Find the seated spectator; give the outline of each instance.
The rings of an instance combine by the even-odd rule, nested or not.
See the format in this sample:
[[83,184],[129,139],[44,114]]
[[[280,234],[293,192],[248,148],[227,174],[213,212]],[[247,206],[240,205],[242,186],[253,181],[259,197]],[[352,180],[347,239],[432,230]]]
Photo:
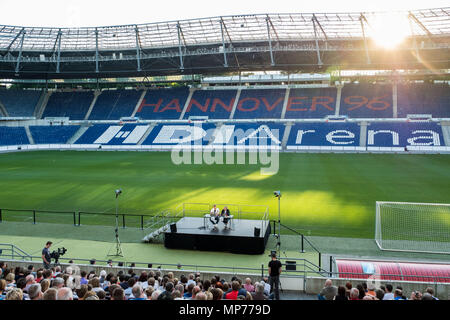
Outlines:
[[427,292],[426,292],[422,295],[422,299],[420,300],[425,300],[430,301],[435,300],[431,294]]
[[0,279],[0,300],[4,300],[5,298],[6,281],[4,279]]
[[410,300],[422,300],[422,293],[419,291],[414,291],[411,293]]
[[368,294],[367,295],[366,294],[362,300],[378,300],[375,296]]
[[41,289],[41,285],[38,283],[31,285],[28,289],[28,293],[30,300],[42,300],[43,294]]
[[383,300],[393,300],[394,298],[394,294],[392,293],[393,289],[393,286],[390,284],[386,284],[385,286],[386,290],[384,295]]
[[346,290],[346,294],[347,298],[350,296],[350,292],[352,288],[352,284],[351,282],[347,282],[345,285]]
[[86,277],[87,277],[87,272],[85,271],[81,271],[80,276],[81,274],[80,284],[83,285],[88,284],[88,281]]
[[245,281],[244,288],[249,292],[254,292],[255,290],[255,288],[250,278],[246,278]]
[[50,285],[50,281],[47,279],[43,279],[40,283],[42,292],[44,293],[49,289]]
[[426,290],[426,292],[430,294],[432,296],[433,300],[439,300],[438,298],[434,296],[434,289],[430,287],[427,287]]
[[213,288],[211,291],[211,292],[213,296],[213,300],[222,300],[223,296],[223,291],[219,288]]
[[58,290],[63,287],[64,287],[64,282],[63,278],[57,277],[53,279],[52,283],[52,287]]
[[57,297],[56,300],[65,300],[65,301],[69,300],[73,300],[73,293],[71,289],[66,287],[62,287],[64,288],[60,288],[57,293]]
[[266,294],[265,296],[264,289],[265,287],[263,283],[256,283],[255,286],[255,292],[251,292],[251,293],[253,300],[268,300],[268,296]]
[[115,288],[111,295],[111,300],[126,300],[124,292],[124,289],[120,287],[116,287],[118,288]]
[[349,301],[350,300],[361,300],[359,299],[360,293],[360,291],[356,288],[352,288],[350,291]]
[[371,283],[367,285],[367,290],[366,295],[370,295],[374,297],[376,297],[375,288],[374,284]]
[[154,290],[151,296],[151,299],[149,300],[158,300],[158,298],[161,293],[161,291],[159,290]]
[[195,284],[191,282],[191,283],[187,285],[187,290],[184,294],[184,296],[183,294],[184,299],[191,299],[192,297],[192,292],[195,286]]
[[403,298],[403,294],[401,289],[396,289],[394,292],[394,299],[392,300],[407,300]]
[[343,301],[348,300],[346,287],[342,286],[339,286],[337,289],[337,295],[332,299],[339,301]]
[[16,287],[15,278],[15,274],[10,272],[5,277],[6,282],[6,286],[7,290],[10,288],[14,288]]
[[4,300],[23,300],[23,293],[21,289],[17,288],[12,288],[11,291],[10,289],[6,295],[6,299]]
[[202,291],[200,287],[198,286],[194,286],[194,288],[192,290],[192,297],[191,299],[195,300],[197,294]]
[[207,300],[207,297],[205,293],[203,292],[198,292],[195,296],[195,298],[193,299],[198,300]]
[[237,297],[239,293],[240,286],[239,282],[235,280],[232,283],[231,291],[227,293],[225,293],[225,299],[228,300],[237,300]]
[[150,300],[153,292],[155,291],[153,287],[150,286],[149,285],[145,291],[145,295],[147,296],[147,300]]
[[43,295],[42,301],[43,300],[57,300],[57,290],[54,288],[51,288],[47,289]]
[[383,289],[382,291],[381,287],[379,290],[378,288],[375,292],[376,294],[376,298],[379,300],[384,300],[384,296],[385,294]]
[[327,279],[325,282],[325,286],[324,287],[319,294],[319,300],[321,296],[322,298],[323,296],[324,300],[333,300],[334,298],[337,294],[337,287],[335,286],[333,286],[332,281],[331,279]]
[[[133,277],[129,277],[129,280],[128,278],[126,289],[124,289],[124,292],[127,298],[128,297],[132,294],[132,288],[136,283],[136,279]],[[124,288],[123,285],[122,288]]]
[[29,287],[33,284],[36,283],[34,277],[34,275],[32,274],[28,274],[30,275],[27,275],[25,279],[26,281],[26,285],[24,289],[24,292],[28,292]]
[[366,294],[365,290],[362,284],[359,284],[356,286],[356,290],[357,288],[359,292],[359,300],[362,300]]
[[97,292],[96,291],[97,297],[98,295],[99,300],[106,300],[106,292],[102,290]]
[[144,293],[144,291],[142,287],[138,284],[135,284],[132,288],[132,299],[135,300],[146,300],[147,298]]

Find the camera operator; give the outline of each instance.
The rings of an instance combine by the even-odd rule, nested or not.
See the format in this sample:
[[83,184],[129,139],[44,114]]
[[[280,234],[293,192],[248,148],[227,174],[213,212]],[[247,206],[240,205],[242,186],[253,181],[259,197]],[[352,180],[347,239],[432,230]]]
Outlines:
[[51,259],[50,248],[52,244],[52,242],[50,241],[48,241],[42,251],[42,257],[43,261],[44,269],[49,269],[51,268],[50,263],[51,265]]

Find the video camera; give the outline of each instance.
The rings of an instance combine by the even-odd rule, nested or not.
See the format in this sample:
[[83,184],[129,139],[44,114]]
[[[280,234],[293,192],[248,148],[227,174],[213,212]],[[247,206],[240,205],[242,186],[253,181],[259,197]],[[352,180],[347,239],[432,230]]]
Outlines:
[[50,253],[50,257],[55,260],[55,264],[58,264],[60,256],[62,256],[66,253],[67,249],[63,247],[62,248],[58,248],[57,251],[55,250]]

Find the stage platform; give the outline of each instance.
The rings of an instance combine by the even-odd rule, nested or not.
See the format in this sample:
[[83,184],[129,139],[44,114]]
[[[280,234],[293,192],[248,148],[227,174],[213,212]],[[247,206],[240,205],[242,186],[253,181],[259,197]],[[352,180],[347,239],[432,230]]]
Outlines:
[[[218,230],[212,229],[212,224],[208,219],[191,217],[185,217],[176,222],[176,231],[170,229],[164,233],[164,244],[166,248],[175,249],[183,249],[213,251],[222,251],[245,254],[263,254],[271,231],[270,221],[239,219],[234,219],[231,225],[231,229],[225,229],[221,219],[218,225]],[[259,229],[259,235],[255,235],[255,228]]]

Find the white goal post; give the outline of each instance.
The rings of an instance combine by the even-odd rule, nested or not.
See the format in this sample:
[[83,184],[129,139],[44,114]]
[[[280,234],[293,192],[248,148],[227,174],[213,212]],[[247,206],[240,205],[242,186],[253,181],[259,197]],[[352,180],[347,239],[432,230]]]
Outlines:
[[450,254],[450,204],[421,203],[401,202],[390,202],[376,201],[376,208],[375,235],[375,240],[380,250],[414,252]]

